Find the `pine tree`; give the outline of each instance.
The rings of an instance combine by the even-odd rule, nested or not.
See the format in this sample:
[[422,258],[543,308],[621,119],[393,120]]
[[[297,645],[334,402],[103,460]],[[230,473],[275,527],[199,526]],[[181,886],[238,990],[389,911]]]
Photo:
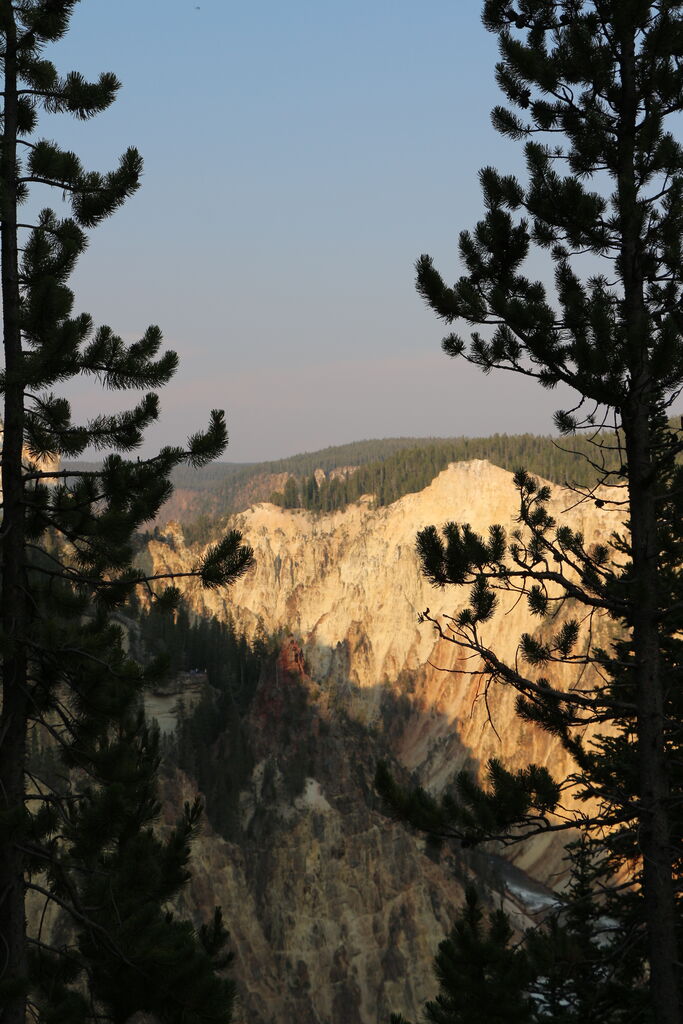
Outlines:
[[[625,1024],[630,1021],[649,1021],[646,983],[640,971],[642,965],[616,920],[610,918],[610,896],[596,900],[596,882],[600,885],[604,877],[604,856],[595,850],[595,845],[583,837],[570,845],[567,855],[571,870],[569,884],[535,926],[515,936],[509,917],[501,908],[489,914],[488,928],[483,927],[484,917],[475,888],[467,887],[465,905],[457,916],[450,936],[440,944],[434,967],[440,989],[436,999],[425,1004],[423,1018],[426,1024],[500,1024],[506,1021],[527,1024]],[[392,1015],[391,1024],[408,1024],[400,1015]]]
[[[456,920],[449,936],[440,945],[433,967],[440,986],[437,997],[425,1005],[424,1019],[427,1024],[532,1024],[532,1004],[527,992],[531,975],[525,952],[513,940],[513,932],[507,915],[500,908],[489,915],[488,926],[484,927],[484,916],[476,889],[471,886],[467,889],[465,903]],[[391,1024],[408,1024],[400,1016],[392,1015]]]
[[[86,231],[114,212],[138,187],[143,163],[134,148],[126,151],[114,171],[104,174],[86,170],[76,155],[35,136],[39,114],[66,113],[86,121],[113,102],[120,84],[110,72],[89,83],[77,71],[61,76],[42,51],[66,32],[76,0],[9,0],[0,7],[0,55],[4,79],[0,145],[0,210],[4,367],[0,380],[3,395],[1,576],[2,702],[0,729],[0,1002],[5,1024],[24,1024],[27,1010],[36,1021],[72,1024],[98,1019],[125,1021],[134,1009],[149,1009],[165,1022],[228,1021],[232,987],[215,974],[225,936],[220,916],[198,933],[172,915],[170,904],[188,877],[189,845],[198,828],[198,808],[188,807],[175,829],[157,835],[157,737],[144,725],[140,691],[153,670],[144,671],[125,654],[123,631],[111,615],[142,585],[155,605],[172,607],[178,598],[172,579],[150,578],[134,564],[134,532],[154,518],[170,491],[169,473],[182,462],[197,467],[219,456],[228,441],[222,412],[213,411],[208,429],[189,437],[187,448],[166,447],[153,458],[127,460],[159,413],[155,389],[171,378],[178,362],[174,352],[162,352],[160,329],[150,326],[139,341],[127,346],[109,327],[94,328],[89,315],[75,312],[67,280],[86,244]],[[53,389],[79,375],[97,378],[106,389],[147,391],[132,409],[75,424],[68,401]],[[208,587],[220,587],[239,577],[252,564],[252,552],[233,531],[212,547],[190,572]],[[54,187],[71,208],[65,217],[45,208],[30,225],[19,220],[19,209],[37,183]],[[63,915],[55,936],[42,927],[26,933],[26,899]],[[107,452],[100,471],[59,470],[56,460],[79,457],[87,448]],[[51,778],[35,762],[41,748]]]
[[[471,326],[469,340],[452,332],[443,341],[445,351],[490,371],[502,369],[534,378],[546,389],[565,384],[576,391],[575,408],[555,415],[561,433],[587,432],[594,445],[592,463],[606,490],[585,489],[583,499],[624,510],[625,531],[608,546],[599,546],[549,516],[549,491],[522,470],[516,475],[520,527],[510,539],[498,525],[483,539],[462,523],[424,530],[418,540],[425,575],[436,585],[469,585],[471,605],[453,619],[426,614],[441,636],[479,655],[488,677],[518,690],[518,713],[553,733],[577,761],[576,785],[596,809],[572,823],[601,837],[613,868],[636,859],[635,896],[624,899],[636,943],[645,930],[651,997],[656,1024],[680,1024],[680,915],[676,897],[683,842],[680,801],[671,790],[680,785],[681,703],[681,565],[682,515],[681,435],[665,419],[683,384],[681,241],[683,234],[683,150],[672,134],[672,120],[683,108],[683,4],[640,0],[485,0],[484,23],[500,40],[497,80],[510,106],[493,110],[493,126],[505,136],[525,142],[528,183],[489,167],[479,174],[487,212],[474,230],[460,233],[459,247],[464,273],[449,288],[426,255],[417,260],[417,288],[439,317]],[[517,835],[572,825],[551,820],[561,789],[546,770],[535,766],[514,775],[493,762],[487,787],[462,776],[440,809],[418,799],[416,816],[472,843],[494,834],[509,840],[514,823],[524,825]],[[533,616],[550,620],[563,605],[570,618],[544,642],[523,635],[516,665],[504,664],[488,642],[487,627],[501,589],[523,595]],[[524,264],[532,249],[546,252],[555,290],[524,275]],[[579,621],[609,620],[621,639],[602,651]],[[552,677],[557,663],[575,665],[582,685],[564,689]],[[582,738],[589,723],[605,729],[592,747]],[[614,431],[611,443],[599,431],[606,425]]]
[[582,836],[568,847],[567,858],[570,869],[568,884],[539,926],[526,932],[524,945],[533,979],[529,990],[533,999],[535,1024],[617,1024],[634,1020],[645,1021],[651,1019],[647,1011],[648,995],[641,953],[631,940],[618,899],[604,884],[610,873],[606,857],[596,842]]
[[283,507],[287,509],[291,509],[300,507],[299,489],[295,477],[290,475],[286,481],[283,493]]

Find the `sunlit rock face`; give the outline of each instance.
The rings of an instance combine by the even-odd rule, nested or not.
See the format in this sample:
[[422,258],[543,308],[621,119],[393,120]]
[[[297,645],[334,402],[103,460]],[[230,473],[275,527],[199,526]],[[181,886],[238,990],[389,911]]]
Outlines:
[[[244,727],[249,758],[237,794],[240,825],[231,843],[207,833],[199,843],[190,900],[206,909],[221,902],[231,929],[246,1022],[368,1023],[388,1019],[390,1009],[417,1017],[420,1004],[435,990],[430,965],[438,942],[447,930],[472,863],[455,862],[450,852],[438,863],[426,855],[423,842],[383,817],[371,784],[377,759],[389,756],[436,792],[463,765],[478,771],[494,755],[513,768],[536,762],[562,777],[570,768],[565,754],[547,735],[515,718],[513,692],[502,687],[486,689],[477,664],[416,620],[421,610],[453,615],[465,604],[466,594],[453,588],[437,591],[420,577],[415,550],[415,533],[425,525],[465,521],[484,535],[492,522],[516,529],[517,497],[511,474],[480,460],[449,466],[427,489],[376,510],[368,499],[328,516],[258,504],[234,520],[256,553],[257,568],[227,593],[203,593],[191,583],[186,591],[193,608],[233,620],[249,634],[260,628],[289,635],[273,677],[261,681]],[[592,542],[604,542],[620,524],[618,516],[557,487],[550,511],[570,524]],[[482,634],[503,659],[514,660],[521,633],[536,630],[525,603],[502,594],[497,612]],[[543,838],[514,851],[517,864],[543,883],[555,877],[563,857],[560,842]],[[165,539],[149,544],[155,570],[188,570],[198,553],[185,549],[181,532],[170,527]],[[217,770],[237,755],[227,737],[216,755]]]

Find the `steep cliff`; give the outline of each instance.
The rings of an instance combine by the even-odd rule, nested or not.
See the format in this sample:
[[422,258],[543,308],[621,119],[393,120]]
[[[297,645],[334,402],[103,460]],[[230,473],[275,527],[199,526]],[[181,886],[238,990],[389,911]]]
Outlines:
[[[300,649],[292,640],[285,644],[273,675],[262,680],[244,728],[249,740],[245,776],[235,796],[239,817],[228,841],[207,828],[197,843],[193,860],[193,878],[183,908],[193,915],[222,904],[236,957],[234,973],[240,984],[241,1021],[251,1024],[323,1024],[362,1024],[383,1020],[396,1008],[414,1014],[434,989],[429,964],[462,896],[461,879],[428,857],[422,842],[382,816],[371,785],[375,764],[384,751],[381,743],[356,723],[330,709],[321,690],[305,672]],[[170,812],[193,794],[192,782],[176,774],[168,777],[165,794]],[[216,753],[216,772],[232,766],[236,753],[229,736],[224,736]]]
[[[237,801],[239,826],[228,841],[206,833],[195,864],[194,899],[204,906],[222,902],[233,934],[246,1016],[254,1024],[291,1021],[368,1024],[387,1019],[390,1008],[411,1015],[432,989],[430,962],[461,895],[461,880],[474,864],[437,863],[424,854],[423,843],[386,819],[377,806],[371,782],[377,757],[392,755],[426,785],[438,790],[455,769],[497,756],[514,767],[535,761],[562,775],[569,767],[562,751],[543,734],[514,717],[514,694],[500,687],[484,698],[481,679],[453,648],[416,621],[424,607],[452,614],[464,598],[455,591],[436,592],[419,575],[414,547],[416,531],[429,523],[467,522],[483,533],[493,521],[515,529],[516,497],[511,475],[481,460],[449,466],[427,489],[378,510],[368,500],[326,516],[259,504],[238,517],[235,523],[256,550],[257,568],[227,595],[201,593],[190,584],[186,595],[195,609],[233,620],[249,633],[260,628],[290,635],[272,678],[262,680],[245,724],[239,755],[243,762]],[[532,627],[525,604],[505,597],[488,631],[492,645],[507,659],[514,657],[520,633]],[[516,863],[544,883],[556,874],[562,857],[560,843],[537,841],[516,852]],[[604,541],[619,524],[617,515],[583,501],[566,518],[590,540]],[[149,545],[156,570],[183,572],[195,557],[172,526],[164,538]],[[555,515],[576,504],[576,494],[556,489],[551,505]],[[227,736],[215,751],[217,770],[238,756]]]

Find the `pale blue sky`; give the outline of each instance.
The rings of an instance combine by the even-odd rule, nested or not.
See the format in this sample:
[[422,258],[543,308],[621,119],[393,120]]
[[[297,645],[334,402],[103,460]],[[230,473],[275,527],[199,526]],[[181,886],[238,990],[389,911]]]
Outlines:
[[[480,25],[480,0],[250,0],[81,0],[68,35],[51,54],[62,70],[76,68],[89,76],[113,69],[124,85],[111,110],[85,125],[50,117],[44,133],[74,148],[90,167],[107,170],[127,145],[136,144],[146,160],[143,188],[113,219],[97,229],[73,279],[78,305],[129,338],[156,322],[182,358],[178,377],[163,393],[163,419],[150,435],[150,446],[179,441],[205,421],[205,409],[225,407],[231,438],[228,460],[267,459],[366,437],[445,435],[551,430],[551,412],[562,400],[508,375],[483,375],[440,354],[442,328],[414,291],[413,261],[427,251],[451,280],[457,273],[457,232],[473,224],[481,211],[476,170],[487,162],[516,171],[522,165],[518,146],[500,139],[490,126],[489,110],[499,100],[494,81],[495,41]],[[78,393],[77,408],[90,412],[104,406],[92,383]]]

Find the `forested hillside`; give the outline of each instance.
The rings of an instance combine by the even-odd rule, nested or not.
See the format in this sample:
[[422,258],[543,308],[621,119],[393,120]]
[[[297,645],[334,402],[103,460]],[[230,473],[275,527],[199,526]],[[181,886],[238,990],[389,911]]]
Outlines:
[[[595,482],[597,472],[587,459],[596,456],[596,447],[585,437],[560,439],[547,435],[522,434],[518,435],[496,434],[488,437],[420,438],[407,437],[366,440],[295,455],[284,459],[255,463],[216,463],[199,470],[180,467],[173,474],[175,497],[161,512],[160,523],[175,519],[183,522],[189,540],[208,539],[214,519],[241,512],[255,502],[270,501],[281,506],[325,512],[340,509],[365,494],[371,494],[378,505],[388,505],[406,494],[422,490],[451,462],[485,459],[501,468],[513,471],[522,467],[555,483],[585,486]],[[97,463],[67,463],[69,469],[96,469]],[[614,452],[616,468],[619,464],[618,453]]]
[[[596,471],[589,459],[598,457],[596,448],[587,437],[560,439],[551,436],[495,434],[489,437],[419,438],[395,438],[366,440],[296,455],[284,459],[258,463],[216,463],[198,471],[179,466],[172,477],[176,490],[172,501],[163,508],[158,521],[162,523],[175,519],[182,522],[188,542],[210,540],[216,519],[237,513],[260,501],[270,501],[284,507],[326,512],[341,509],[365,494],[372,495],[377,506],[389,505],[407,493],[419,492],[452,462],[483,459],[512,472],[521,467],[555,483],[589,487],[596,479]],[[96,463],[72,464],[74,469],[96,468]],[[619,455],[614,451],[614,468],[620,466]]]
[[[408,493],[420,491],[452,462],[484,459],[503,469],[514,471],[521,467],[558,484],[589,486],[596,481],[596,470],[589,460],[597,457],[596,448],[587,437],[560,439],[550,436],[527,434],[515,435],[495,434],[489,437],[421,438],[395,438],[363,441],[296,455],[282,460],[249,464],[221,463],[196,472],[182,467],[173,480],[179,494],[191,495],[192,500],[187,508],[176,505],[165,507],[160,518],[163,523],[174,517],[187,525],[189,539],[201,540],[209,534],[213,519],[242,511],[255,502],[267,500],[285,507],[322,511],[341,509],[364,494],[372,494],[377,505],[388,505]],[[620,467],[619,453],[615,450],[613,467]]]
[[[590,486],[596,479],[595,469],[588,460],[595,452],[589,441],[581,437],[561,444],[551,437],[527,434],[513,436],[497,434],[486,438],[465,438],[415,440],[411,446],[391,453],[386,453],[351,472],[321,479],[320,474],[298,477],[294,469],[283,491],[271,495],[272,502],[289,508],[302,507],[311,510],[330,511],[344,507],[364,494],[371,494],[379,506],[390,504],[406,494],[420,491],[452,462],[485,459],[502,468],[513,471],[521,467],[557,483]],[[587,458],[576,458],[577,451]]]
[[[280,639],[262,632],[249,639],[236,630],[231,622],[222,622],[214,617],[190,613],[183,601],[174,614],[160,612],[154,608],[144,609],[136,605],[130,609],[136,625],[134,642],[137,656],[145,661],[162,655],[168,662],[167,672],[169,680],[178,679],[184,673],[198,673],[206,681],[197,703],[188,708],[181,696],[176,733],[162,737],[163,758],[167,767],[180,767],[194,779],[204,798],[205,810],[213,827],[223,835],[229,835],[233,826],[240,789],[252,768],[252,760],[243,743],[242,724],[261,679],[274,664]],[[224,733],[239,750],[240,757],[219,759],[213,746]]]

